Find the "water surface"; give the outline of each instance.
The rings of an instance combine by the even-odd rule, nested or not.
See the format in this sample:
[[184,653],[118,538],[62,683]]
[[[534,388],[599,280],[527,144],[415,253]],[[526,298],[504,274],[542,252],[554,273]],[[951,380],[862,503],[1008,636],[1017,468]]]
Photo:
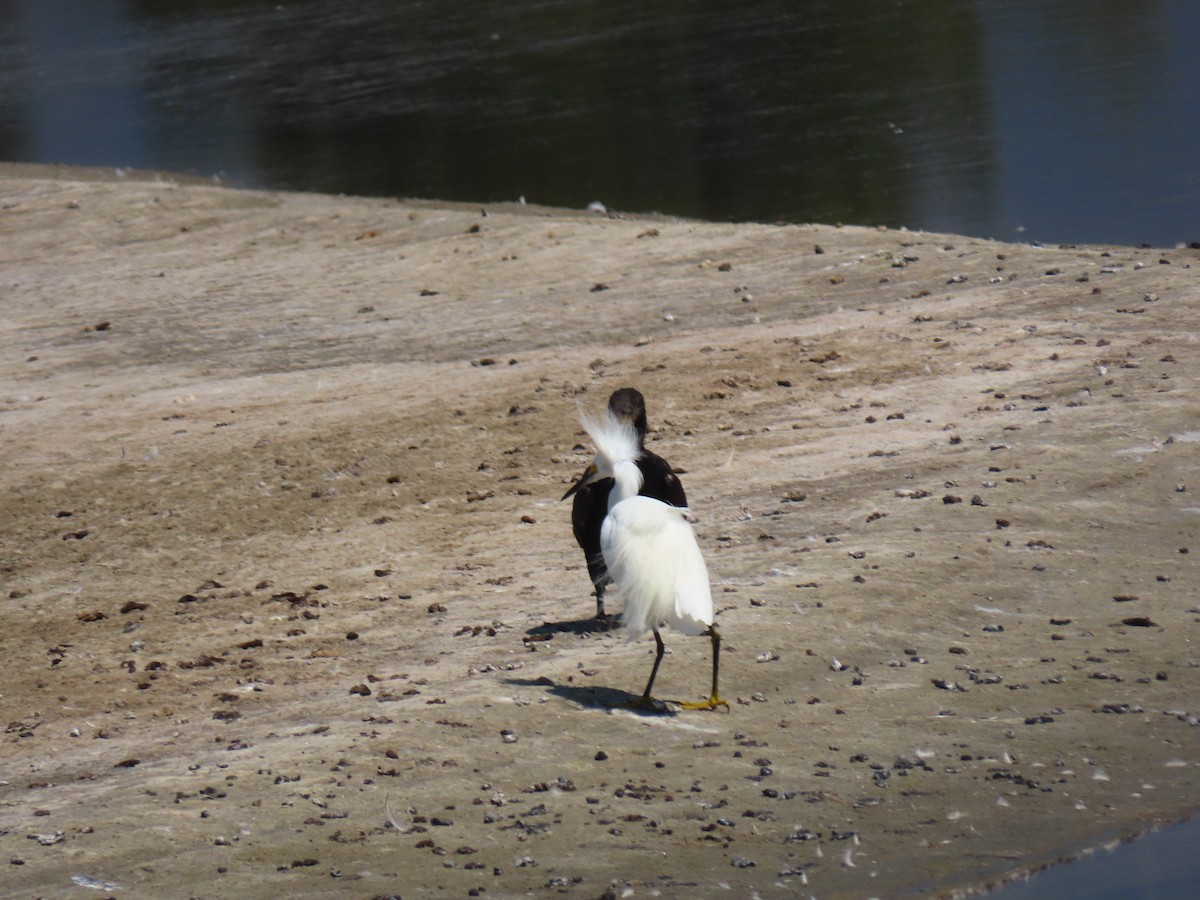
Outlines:
[[184,171],[248,186],[490,202],[517,199],[576,208],[598,200],[615,209],[733,220],[883,224],[1022,240],[1171,244],[1200,239],[1200,5],[1188,0],[1056,0],[908,0],[716,2],[712,0],[567,0],[426,2],[302,0],[0,0],[0,159]]

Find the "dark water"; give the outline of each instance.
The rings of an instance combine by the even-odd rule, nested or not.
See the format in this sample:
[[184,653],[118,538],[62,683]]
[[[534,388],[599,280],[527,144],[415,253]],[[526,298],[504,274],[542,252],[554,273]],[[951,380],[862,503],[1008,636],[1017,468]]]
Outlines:
[[0,159],[162,169],[217,176],[238,185],[489,202],[527,197],[530,202],[581,207],[596,199],[615,209],[733,220],[883,224],[1021,240],[1170,244],[1200,240],[1200,8],[1196,0],[804,0],[730,3],[726,0],[426,0],[270,0],[0,0]]
[[1192,900],[1200,895],[1200,818],[1145,835],[1131,843],[1122,844],[1110,851],[1100,851],[1088,858],[1048,869],[1023,882],[988,895],[988,900]]

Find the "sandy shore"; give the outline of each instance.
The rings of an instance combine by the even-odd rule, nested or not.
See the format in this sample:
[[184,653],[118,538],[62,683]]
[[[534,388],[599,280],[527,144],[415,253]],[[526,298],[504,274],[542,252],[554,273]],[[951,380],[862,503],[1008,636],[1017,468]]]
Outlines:
[[[4,654],[0,851],[5,895],[211,897],[604,895],[857,897],[966,891],[1200,807],[1199,573],[1200,251],[1091,246],[1031,247],[952,236],[845,227],[729,225],[566,212],[238,191],[159,178],[10,167],[0,170],[0,632]],[[729,713],[642,714],[624,706],[647,678],[654,645],[595,627],[587,575],[559,497],[590,455],[575,415],[628,384],[647,394],[655,450],[681,469],[715,585]],[[697,698],[707,690],[708,642],[671,634],[658,688],[664,697]]]

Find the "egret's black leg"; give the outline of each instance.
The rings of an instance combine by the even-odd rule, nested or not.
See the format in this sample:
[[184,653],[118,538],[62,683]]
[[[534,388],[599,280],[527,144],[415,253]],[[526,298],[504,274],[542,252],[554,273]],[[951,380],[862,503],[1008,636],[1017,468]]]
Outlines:
[[656,711],[665,711],[667,707],[664,703],[654,700],[650,693],[665,652],[665,646],[657,629],[653,629],[653,633],[656,643],[656,656],[649,679],[642,696],[629,701],[629,705],[638,708]]
[[605,584],[602,582],[597,584],[595,588],[596,606],[597,607],[596,618],[602,620],[606,618],[604,602]]
[[708,630],[711,638],[713,654],[712,673],[712,684],[710,697],[706,701],[696,702],[679,702],[680,707],[690,709],[714,709],[720,706],[729,708],[728,702],[721,698],[718,691],[719,671],[720,636],[715,626],[710,626]]
[[653,629],[653,633],[656,643],[656,656],[649,679],[643,694],[643,701],[651,701],[651,690],[665,652],[665,646],[657,629]]

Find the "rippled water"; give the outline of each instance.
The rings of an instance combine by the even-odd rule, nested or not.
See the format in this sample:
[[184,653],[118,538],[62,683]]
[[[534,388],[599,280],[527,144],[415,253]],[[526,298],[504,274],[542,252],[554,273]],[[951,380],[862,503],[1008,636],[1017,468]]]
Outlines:
[[728,220],[843,222],[953,231],[1008,239],[1169,244],[1200,239],[1200,53],[1200,5],[1191,0],[974,0],[830,0],[749,2],[590,0],[399,2],[395,0],[222,0],[0,0],[0,159],[186,171],[251,186],[492,202],[517,199],[578,208],[598,199],[612,208]]

